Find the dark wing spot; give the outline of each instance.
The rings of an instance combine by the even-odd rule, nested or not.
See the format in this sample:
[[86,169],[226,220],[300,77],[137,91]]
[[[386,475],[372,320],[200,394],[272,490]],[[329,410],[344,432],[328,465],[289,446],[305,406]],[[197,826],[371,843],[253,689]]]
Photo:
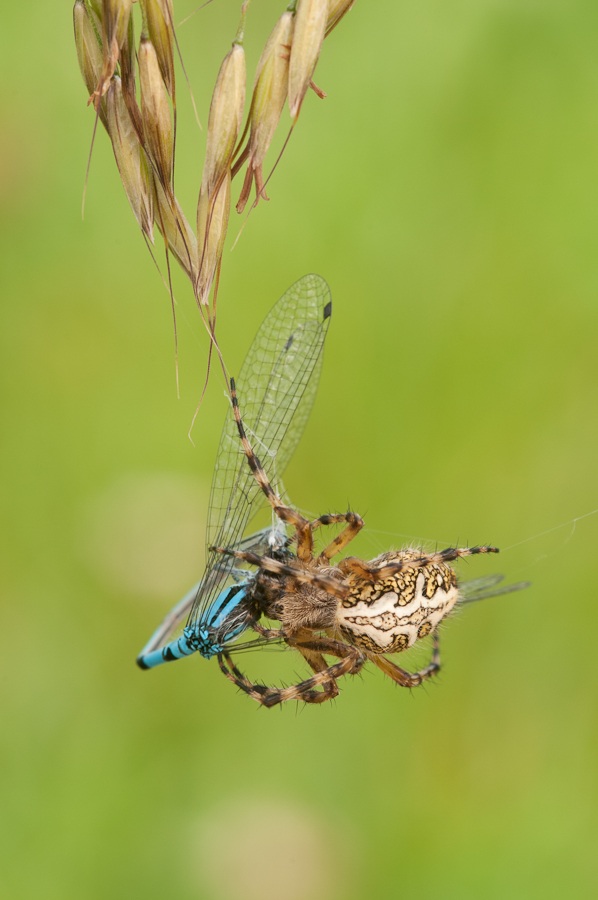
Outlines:
[[294,339],[294,335],[291,335],[286,342],[283,349],[284,351],[288,351],[290,348],[292,344]]
[[332,306],[332,301],[329,301],[324,308],[323,316],[323,320],[325,320],[331,316]]

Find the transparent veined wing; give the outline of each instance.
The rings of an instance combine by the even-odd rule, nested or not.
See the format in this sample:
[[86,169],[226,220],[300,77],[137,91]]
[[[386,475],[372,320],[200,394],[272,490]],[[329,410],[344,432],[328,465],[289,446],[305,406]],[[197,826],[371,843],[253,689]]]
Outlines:
[[521,582],[495,587],[504,580],[504,575],[496,573],[465,581],[459,583],[459,597],[458,604],[461,605],[522,590],[530,586],[531,582]]
[[[249,521],[266,501],[252,474],[241,446],[231,406],[225,419],[213,477],[207,521],[207,564],[202,578],[169,613],[138,656],[137,663],[142,668],[149,668],[199,652],[208,658],[244,630],[249,622],[245,599],[250,598],[255,576],[239,570],[234,559],[215,553],[208,548],[215,545],[263,553],[284,546],[285,533],[281,523],[243,539]],[[275,305],[262,324],[249,350],[238,377],[238,396],[246,428],[272,484],[279,487],[281,476],[295,450],[313,406],[322,365],[322,351],[331,316],[330,291],[325,281],[317,275],[307,275],[294,284]],[[181,637],[169,640],[187,616],[187,624]]]
[[[260,327],[244,361],[237,380],[237,393],[245,427],[271,483],[278,490],[281,477],[295,450],[307,422],[316,394],[322,363],[322,351],[331,316],[331,300],[328,285],[320,276],[309,274],[300,279],[277,302]],[[231,406],[227,414],[219,446],[212,484],[206,532],[207,564],[189,620],[190,625],[201,620],[203,611],[208,608],[231,575],[236,562],[208,549],[213,546],[234,547],[241,539],[251,518],[267,502],[249,467],[241,445]]]
[[[184,635],[168,642],[175,632],[180,633],[182,624],[187,618],[202,584],[201,580],[169,611],[137,657],[137,664],[143,669],[153,668],[168,661],[185,656],[200,649],[193,641],[186,641]],[[251,552],[262,555],[271,550],[277,536],[270,525],[234,544],[235,549]],[[244,631],[243,625],[246,618],[242,611],[233,609],[240,604],[242,597],[237,596],[238,603],[233,605],[228,621],[229,628],[234,634],[237,625]],[[203,644],[203,655],[208,657],[218,651],[214,636],[214,629],[210,626]],[[239,568],[233,568],[229,574],[234,585],[242,585],[252,574]],[[206,619],[217,617],[220,605],[217,596],[213,606],[214,614]],[[226,604],[227,592],[221,591],[222,599]],[[241,614],[236,622],[236,616]],[[223,634],[218,634],[220,640]]]
[[[198,651],[208,657],[247,628],[247,614],[243,598],[250,596],[255,575],[239,571],[234,559],[215,553],[208,548],[215,545],[261,553],[282,548],[285,536],[282,522],[243,538],[248,522],[266,501],[251,472],[241,446],[231,406],[225,419],[212,481],[206,533],[207,564],[202,578],[169,613],[137,657],[140,668],[151,668]],[[322,364],[322,352],[329,324],[332,307],[328,285],[317,275],[306,275],[288,289],[266,317],[253,341],[239,374],[237,391],[245,425],[272,484],[280,488],[280,478],[293,454],[305,427],[316,395]],[[187,624],[181,637],[168,641],[188,615]]]
[[[525,589],[531,586],[531,582],[519,582],[496,587],[505,579],[503,574],[494,573],[481,577],[459,582],[459,599],[456,605],[462,605],[498,596],[505,595]],[[230,649],[236,653],[267,649],[272,650],[281,650],[287,648],[284,638],[269,638],[255,637],[248,641],[238,642]]]

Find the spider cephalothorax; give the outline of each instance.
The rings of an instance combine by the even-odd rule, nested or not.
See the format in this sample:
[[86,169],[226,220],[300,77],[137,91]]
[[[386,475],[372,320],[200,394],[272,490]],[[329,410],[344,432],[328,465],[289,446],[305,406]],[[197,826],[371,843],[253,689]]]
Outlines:
[[335,628],[337,611],[339,601],[337,596],[328,592],[318,584],[300,579],[309,579],[314,575],[342,581],[342,572],[336,567],[318,564],[317,560],[303,562],[294,557],[289,557],[285,562],[285,568],[293,567],[293,575],[282,575],[276,576],[266,571],[262,571],[258,582],[259,586],[255,597],[258,614],[280,622],[286,635],[293,634],[302,629],[329,631]]
[[[237,402],[234,380],[230,380],[232,403],[239,434],[251,470],[278,518],[295,529],[296,556],[281,560],[246,552],[217,548],[221,552],[246,561],[261,568],[254,599],[257,616],[253,626],[264,640],[283,640],[301,653],[316,674],[299,685],[278,689],[252,683],[234,665],[227,650],[218,656],[222,671],[240,688],[264,705],[273,706],[291,698],[318,704],[338,694],[337,677],[360,670],[368,658],[402,686],[416,686],[439,670],[439,658],[436,628],[458,601],[457,577],[448,563],[460,557],[498,551],[493,547],[453,548],[428,554],[412,549],[386,553],[369,562],[350,557],[333,566],[329,561],[346,547],[364,525],[363,520],[355,513],[322,516],[311,522],[283,502],[273,489],[246,435]],[[384,654],[402,651],[430,633],[434,633],[434,656],[429,666],[417,673],[409,673],[395,665]],[[313,533],[318,527],[344,522],[345,528],[317,557],[313,553]],[[264,629],[257,620],[262,614],[281,623],[281,629]],[[339,658],[339,662],[328,666],[323,654]]]

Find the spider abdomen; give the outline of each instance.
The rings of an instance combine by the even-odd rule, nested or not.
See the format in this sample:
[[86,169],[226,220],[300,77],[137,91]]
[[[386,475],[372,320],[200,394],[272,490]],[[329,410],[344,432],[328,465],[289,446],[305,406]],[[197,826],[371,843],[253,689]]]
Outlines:
[[[348,596],[337,609],[337,628],[348,642],[374,654],[398,652],[408,649],[418,640],[431,633],[453,608],[458,598],[455,572],[446,564],[432,564],[419,568],[407,568],[381,582],[365,582],[358,578],[351,579],[351,590]],[[383,564],[396,560],[414,558],[412,551],[401,551],[400,553],[384,554]]]

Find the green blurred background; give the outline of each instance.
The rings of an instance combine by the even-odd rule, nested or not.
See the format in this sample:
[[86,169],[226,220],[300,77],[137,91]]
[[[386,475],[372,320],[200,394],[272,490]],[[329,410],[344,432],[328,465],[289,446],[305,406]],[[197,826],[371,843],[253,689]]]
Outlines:
[[[308,96],[295,134],[270,186],[271,201],[255,210],[233,254],[226,250],[219,300],[219,338],[233,374],[267,310],[292,282],[310,270],[326,277],[334,295],[334,313],[320,391],[308,429],[285,480],[295,504],[315,513],[356,508],[367,520],[354,552],[368,557],[408,540],[491,542],[508,549],[501,557],[460,566],[470,577],[496,570],[534,581],[531,590],[468,608],[443,631],[443,672],[433,684],[408,694],[373,670],[343,684],[339,701],[319,707],[260,710],[200,657],[144,674],[133,659],[158,622],[201,572],[207,495],[226,403],[216,369],[190,443],[186,434],[202,389],[207,347],[186,281],[178,274],[181,400],[176,399],[170,303],[129,211],[105,133],[97,133],[83,223],[81,196],[93,120],[77,68],[69,5],[36,1],[3,9],[0,159],[3,407],[2,748],[2,896],[9,898],[175,898],[179,900],[312,900],[344,898],[594,898],[597,891],[596,667],[592,660],[598,620],[595,559],[598,516],[528,539],[597,508],[598,267],[598,6],[590,0],[362,0],[326,42],[316,77],[329,99]],[[181,46],[204,124],[218,67],[237,28],[239,3],[216,0],[179,29]],[[181,77],[177,193],[193,220],[204,145]],[[252,0],[245,37],[250,77],[281,3]],[[305,676],[298,661],[285,653],[243,658],[248,671],[276,682]],[[177,21],[193,10],[195,0],[177,0]]]

